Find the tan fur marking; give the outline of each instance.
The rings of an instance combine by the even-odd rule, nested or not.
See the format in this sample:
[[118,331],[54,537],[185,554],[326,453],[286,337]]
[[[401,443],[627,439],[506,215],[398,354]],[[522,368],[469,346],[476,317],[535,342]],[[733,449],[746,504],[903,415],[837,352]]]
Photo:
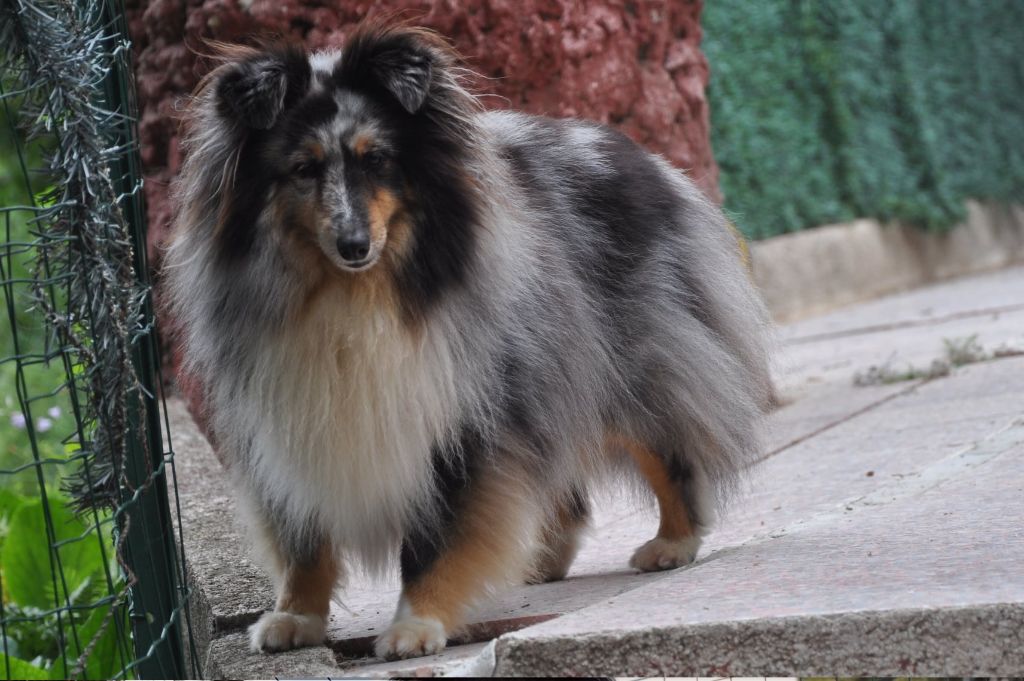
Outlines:
[[[411,222],[403,200],[403,193],[393,195],[396,202],[396,209],[391,218],[388,228],[388,246],[385,252],[390,268],[395,272],[407,255],[412,243],[413,226]],[[410,189],[406,186],[404,195],[408,196]]]
[[378,243],[388,238],[389,226],[400,205],[398,197],[390,190],[379,186],[374,192],[367,206],[372,241]]
[[400,210],[392,219],[388,231],[388,245],[384,253],[388,260],[389,267],[396,269],[406,256],[412,243],[412,225]]
[[358,156],[362,156],[371,149],[375,141],[373,135],[367,132],[359,132],[354,138],[351,145],[352,151]]
[[310,288],[318,287],[329,271],[329,262],[325,259],[317,242],[317,228],[318,220],[315,206],[308,202],[280,192],[273,197],[270,205],[275,225],[278,231],[282,250],[286,252],[290,261],[296,265],[296,271],[302,273]]
[[311,314],[317,313],[319,303],[325,298],[337,298],[342,295],[353,305],[358,306],[368,314],[372,311],[375,315],[388,310],[396,320],[399,316],[399,308],[393,279],[384,268],[377,266],[363,272],[351,273],[341,271],[336,268],[328,268],[324,276],[312,287],[302,304],[297,310],[292,323],[300,324]]
[[277,600],[276,610],[299,614],[315,614],[326,618],[329,611],[330,600],[338,575],[338,564],[330,547],[325,545],[321,550],[314,564],[309,566],[288,566],[285,571],[282,589]]
[[318,162],[322,162],[326,156],[326,151],[321,143],[314,141],[306,143],[305,147],[309,154]]
[[526,571],[524,551],[518,538],[521,534],[520,517],[525,491],[516,489],[510,479],[497,480],[492,478],[478,480],[462,513],[450,545],[418,580],[406,587],[402,593],[414,616],[437,618],[448,632],[460,625],[466,608],[491,586],[522,578]]
[[619,437],[612,438],[613,442],[623,447],[629,453],[656,496],[660,514],[660,523],[657,536],[664,539],[679,540],[693,536],[694,532],[689,513],[680,495],[678,484],[672,480],[664,461],[646,446],[634,441]]

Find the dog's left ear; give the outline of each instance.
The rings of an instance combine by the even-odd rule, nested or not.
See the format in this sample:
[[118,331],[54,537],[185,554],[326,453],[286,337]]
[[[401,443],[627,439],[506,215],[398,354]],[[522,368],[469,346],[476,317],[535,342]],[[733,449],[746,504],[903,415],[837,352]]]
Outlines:
[[378,53],[373,60],[372,69],[381,86],[391,94],[408,113],[414,114],[421,109],[429,93],[433,71],[432,58],[429,50],[411,41],[403,41],[409,44],[396,46]]
[[222,116],[239,122],[248,128],[265,130],[273,127],[283,111],[307,89],[311,74],[309,63],[304,52],[295,47],[283,47],[254,54],[227,67],[217,81],[216,92],[218,108]]
[[432,86],[444,65],[445,55],[443,43],[438,36],[426,30],[368,22],[356,30],[345,46],[340,63],[335,67],[334,78],[340,84],[379,91],[392,98],[408,113],[415,114],[421,111],[431,95]]

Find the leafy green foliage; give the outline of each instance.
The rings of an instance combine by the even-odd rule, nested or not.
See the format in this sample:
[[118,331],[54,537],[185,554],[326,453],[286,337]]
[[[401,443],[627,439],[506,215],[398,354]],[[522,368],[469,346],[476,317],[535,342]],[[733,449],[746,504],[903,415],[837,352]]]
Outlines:
[[727,209],[745,236],[759,238],[858,217],[902,220],[931,230],[945,229],[962,219],[966,198],[1022,201],[1024,192],[1024,61],[1019,58],[1019,46],[1024,44],[1024,4],[1010,0],[909,0],[903,1],[779,0],[751,3],[740,0],[712,0],[703,10],[704,48],[713,71],[709,90],[713,143]]
[[[25,179],[46,180],[38,174],[26,175],[19,154],[28,168],[40,166],[43,141],[14,140],[4,107],[0,109],[0,249],[1,279],[12,307],[3,311],[12,332],[0,335],[0,574],[6,635],[0,645],[0,678],[67,678],[75,674],[79,658],[88,651],[82,671],[87,678],[108,678],[122,669],[124,657],[116,654],[118,645],[127,640],[123,606],[112,612],[106,601],[96,600],[121,587],[109,575],[118,574],[104,563],[114,555],[109,516],[100,515],[76,516],[68,510],[66,499],[57,491],[63,475],[77,467],[78,444],[64,364],[30,296],[38,238],[30,205],[41,203]],[[113,613],[123,621],[119,627],[113,626]],[[49,500],[45,505],[38,495],[45,490]],[[57,287],[54,296],[60,301],[63,292]]]
[[96,594],[104,573],[103,553],[99,542],[104,539],[67,509],[62,500],[51,500],[45,506],[42,500],[35,499],[21,505],[13,515],[10,531],[5,542],[4,574],[6,591],[18,605],[43,609],[58,607],[70,599],[72,606],[90,601]]
[[77,629],[76,636],[69,641],[64,655],[57,659],[52,669],[51,678],[71,678],[79,659],[84,654],[88,653],[84,669],[84,679],[104,679],[113,678],[124,666],[126,662],[120,643],[128,627],[126,607],[116,607],[112,613],[108,608],[101,607],[93,609],[87,620]]
[[[7,527],[0,573],[3,581],[4,616],[7,622],[6,658],[0,661],[10,663],[11,676],[7,676],[6,668],[0,663],[0,678],[67,678],[76,675],[91,679],[112,677],[122,669],[126,661],[124,646],[128,629],[125,606],[108,606],[109,599],[98,600],[104,594],[121,592],[121,584],[108,581],[113,571],[104,561],[110,559],[114,548],[103,530],[109,527],[109,520],[100,516],[96,526],[67,510],[67,500],[55,494],[45,505],[41,499],[17,496],[8,490],[0,490],[0,515]],[[77,666],[84,654],[84,667],[78,671]],[[61,619],[53,611],[62,607]]]
[[50,678],[47,671],[28,662],[15,657],[6,655],[0,652],[0,678],[9,679],[46,679]]
[[[13,306],[13,332],[0,334],[0,487],[24,494],[38,488],[37,469],[30,465],[36,458],[59,461],[67,456],[63,439],[75,433],[74,416],[68,408],[67,380],[61,358],[46,359],[56,348],[31,297],[31,285],[38,238],[32,221],[36,214],[30,207],[46,189],[34,195],[26,180],[21,161],[31,168],[40,167],[43,148],[53,140],[26,140],[13,134],[5,112],[18,104],[7,99],[0,107],[0,272]],[[58,482],[59,467],[45,464],[38,471],[48,483]],[[46,178],[32,172],[28,178],[37,182]],[[63,292],[56,286],[54,293],[58,300],[63,299]],[[10,324],[6,308],[3,313],[5,325]],[[24,358],[20,363],[14,360],[15,355]],[[29,410],[23,406],[22,401],[29,402]],[[5,92],[12,86],[4,83]],[[33,438],[28,437],[30,427]]]
[[5,541],[10,528],[11,517],[24,501],[24,498],[16,494],[11,490],[0,487],[0,552],[2,552],[4,547]]

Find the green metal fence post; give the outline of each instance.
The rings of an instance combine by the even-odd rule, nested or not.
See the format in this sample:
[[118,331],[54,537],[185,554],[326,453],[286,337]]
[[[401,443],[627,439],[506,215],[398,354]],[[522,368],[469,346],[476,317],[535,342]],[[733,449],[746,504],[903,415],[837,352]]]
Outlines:
[[[179,615],[179,575],[176,569],[174,531],[168,499],[166,470],[164,466],[158,394],[160,390],[156,359],[158,346],[152,298],[148,295],[142,311],[147,329],[136,341],[133,351],[133,362],[144,392],[141,403],[129,404],[130,429],[125,463],[128,482],[136,490],[134,504],[129,506],[130,516],[122,529],[127,529],[125,558],[135,577],[130,610],[135,648],[139,660],[136,670],[141,678],[186,678]],[[122,2],[107,0],[99,4],[102,24],[109,27],[110,51],[122,50],[121,57],[113,60],[105,79],[106,109],[122,114],[115,141],[124,151],[111,171],[122,197],[122,210],[133,237],[134,258],[133,267],[139,282],[148,286],[146,247],[146,221],[141,187],[135,183],[141,174],[137,152],[135,123],[137,112],[131,80],[129,44]]]

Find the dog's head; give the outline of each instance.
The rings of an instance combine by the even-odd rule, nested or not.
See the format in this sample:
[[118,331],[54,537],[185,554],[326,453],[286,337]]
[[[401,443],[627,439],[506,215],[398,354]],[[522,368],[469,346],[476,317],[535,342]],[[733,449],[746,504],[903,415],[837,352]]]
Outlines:
[[396,277],[422,277],[424,266],[431,277],[444,276],[444,264],[425,247],[426,240],[457,238],[472,211],[465,161],[472,148],[475,101],[457,82],[452,50],[436,34],[420,29],[371,25],[357,30],[341,52],[308,54],[298,47],[225,48],[226,62],[210,74],[197,97],[198,112],[194,117],[182,203],[204,198],[218,206],[213,226],[219,256],[237,261],[270,244],[295,268],[316,268],[349,274],[367,271],[383,260],[392,263]]

